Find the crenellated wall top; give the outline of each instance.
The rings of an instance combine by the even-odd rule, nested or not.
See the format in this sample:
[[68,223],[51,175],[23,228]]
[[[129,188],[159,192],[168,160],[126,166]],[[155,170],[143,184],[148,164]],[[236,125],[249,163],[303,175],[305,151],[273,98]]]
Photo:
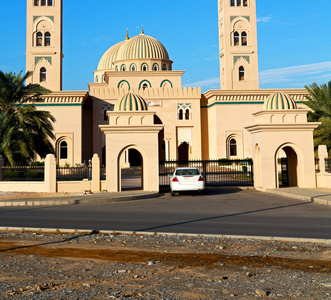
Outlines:
[[117,99],[125,94],[129,92],[132,93],[137,94],[141,96],[146,100],[150,98],[156,99],[161,98],[159,99],[172,98],[196,98],[201,99],[201,88],[193,87],[195,88],[150,88],[143,90],[144,89],[133,88],[129,90],[125,89],[109,88],[106,83],[102,85],[90,84],[89,87],[91,96],[97,97],[103,99]]

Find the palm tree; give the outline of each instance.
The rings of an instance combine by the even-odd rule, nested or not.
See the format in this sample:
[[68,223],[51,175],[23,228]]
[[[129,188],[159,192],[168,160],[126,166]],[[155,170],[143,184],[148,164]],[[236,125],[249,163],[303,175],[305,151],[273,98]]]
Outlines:
[[305,87],[309,94],[310,95],[306,97],[308,101],[304,103],[312,110],[308,114],[308,121],[319,122],[323,123],[314,131],[314,143],[316,149],[320,145],[326,145],[329,151],[331,151],[331,80],[326,84],[319,85],[315,82],[310,85]]
[[6,163],[11,165],[18,164],[25,164],[35,160],[38,154],[42,159],[49,153],[55,153],[51,141],[55,138],[53,132],[53,123],[55,119],[50,113],[46,111],[37,110],[34,104],[44,101],[41,96],[49,93],[49,90],[37,84],[31,84],[25,85],[25,80],[32,75],[32,72],[27,72],[23,77],[21,74],[7,73],[0,71],[0,153],[4,158]]

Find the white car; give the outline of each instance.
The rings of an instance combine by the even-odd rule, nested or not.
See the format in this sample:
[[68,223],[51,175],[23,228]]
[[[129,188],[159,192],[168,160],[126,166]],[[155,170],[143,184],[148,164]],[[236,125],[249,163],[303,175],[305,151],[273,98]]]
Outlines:
[[203,176],[200,172],[198,168],[188,167],[183,167],[181,168],[177,168],[172,175],[170,173],[170,185],[171,195],[174,196],[175,192],[188,191],[199,191],[204,192],[205,188],[205,181]]

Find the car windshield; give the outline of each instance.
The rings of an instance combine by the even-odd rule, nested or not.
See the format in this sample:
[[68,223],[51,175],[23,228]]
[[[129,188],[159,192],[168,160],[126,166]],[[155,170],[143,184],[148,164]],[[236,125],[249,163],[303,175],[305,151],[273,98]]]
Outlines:
[[183,176],[189,176],[200,175],[200,173],[198,169],[178,169],[180,170],[176,170],[176,174],[174,175]]

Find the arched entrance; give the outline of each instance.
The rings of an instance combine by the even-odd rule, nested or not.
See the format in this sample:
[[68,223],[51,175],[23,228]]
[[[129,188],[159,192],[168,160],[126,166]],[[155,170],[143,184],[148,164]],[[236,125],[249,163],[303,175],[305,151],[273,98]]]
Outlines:
[[189,157],[189,144],[186,142],[184,142],[180,144],[178,148],[178,160],[181,161],[188,161]]
[[[166,160],[165,151],[164,131],[164,128],[159,132],[158,136],[159,152],[159,161],[164,161]],[[154,115],[154,124],[158,125],[162,125],[163,124],[160,118],[156,115]]]
[[290,146],[284,146],[279,149],[276,154],[276,159],[277,181],[277,185],[279,188],[284,187],[289,187],[298,186],[298,157],[296,151]]
[[[131,190],[143,190],[143,159],[141,154],[136,148],[131,148],[127,151],[123,151],[121,156],[128,155],[128,157],[130,168],[125,167],[120,169],[120,190],[124,191]],[[119,161],[121,161],[122,156]]]

